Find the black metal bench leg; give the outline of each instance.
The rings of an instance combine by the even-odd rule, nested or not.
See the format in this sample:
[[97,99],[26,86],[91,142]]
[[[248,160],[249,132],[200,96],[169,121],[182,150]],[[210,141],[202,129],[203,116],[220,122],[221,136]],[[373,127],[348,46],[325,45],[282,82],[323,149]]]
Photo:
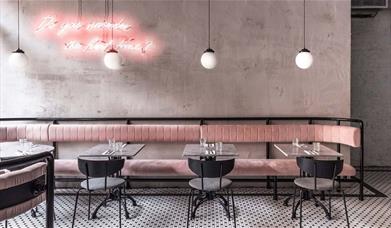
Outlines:
[[274,175],[274,181],[273,194],[273,198],[274,200],[278,200],[277,187],[278,180],[276,175],[275,177]]
[[266,178],[266,188],[269,189],[271,188],[270,179],[270,178],[268,175]]

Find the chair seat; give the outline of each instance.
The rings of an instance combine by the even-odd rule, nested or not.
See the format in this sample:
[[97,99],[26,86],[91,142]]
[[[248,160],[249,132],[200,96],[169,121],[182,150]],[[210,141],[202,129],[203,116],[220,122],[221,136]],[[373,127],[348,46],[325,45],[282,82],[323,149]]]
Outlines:
[[[83,188],[88,190],[104,190],[105,188],[105,178],[93,178],[89,179],[89,189],[87,187],[87,180],[85,180],[79,185]],[[106,188],[108,189],[117,187],[124,184],[125,182],[125,180],[121,178],[117,178],[107,177],[107,183]]]
[[195,178],[189,181],[189,185],[193,188],[198,190],[211,191],[220,191],[218,190],[223,189],[229,187],[232,183],[232,181],[231,180],[226,178],[222,178],[221,183],[221,189],[220,187],[220,178],[205,178],[203,179],[204,183],[204,187],[202,190],[202,178]]
[[[315,182],[313,177],[304,177],[300,178],[296,178],[294,181],[295,184],[300,187],[303,188],[311,190],[315,190]],[[333,188],[333,180],[329,179],[321,178],[316,178],[316,190],[323,191],[328,190],[332,190]]]

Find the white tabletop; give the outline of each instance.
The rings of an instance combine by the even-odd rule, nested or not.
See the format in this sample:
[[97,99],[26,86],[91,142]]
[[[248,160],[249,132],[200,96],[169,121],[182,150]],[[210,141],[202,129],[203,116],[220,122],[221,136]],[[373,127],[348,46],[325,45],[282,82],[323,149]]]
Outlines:
[[0,143],[0,158],[3,159],[8,159],[23,156],[31,155],[46,152],[50,152],[54,150],[55,149],[54,147],[50,145],[38,144],[33,144],[31,150],[32,151],[25,151],[22,147],[19,142],[4,142]]
[[313,145],[309,144],[299,144],[298,146],[291,144],[274,144],[274,147],[284,155],[284,156],[292,158],[299,157],[343,157],[343,154],[339,153],[336,151],[332,149],[321,144],[320,145],[320,150],[318,151],[314,151],[313,149]]
[[235,157],[239,155],[239,154],[236,149],[236,147],[232,144],[223,144],[222,149],[223,150],[216,150],[211,152],[211,151],[206,149],[206,148],[200,146],[200,144],[187,144],[184,149],[183,153],[183,157],[191,157],[195,156],[200,157],[223,157],[221,156],[228,157]]
[[107,144],[99,144],[95,146],[86,151],[79,155],[82,157],[124,157],[131,158],[138,154],[138,152],[142,150],[145,145],[146,144],[126,144],[125,148],[124,146],[122,150],[123,151],[118,151],[114,152],[109,149],[109,145]]

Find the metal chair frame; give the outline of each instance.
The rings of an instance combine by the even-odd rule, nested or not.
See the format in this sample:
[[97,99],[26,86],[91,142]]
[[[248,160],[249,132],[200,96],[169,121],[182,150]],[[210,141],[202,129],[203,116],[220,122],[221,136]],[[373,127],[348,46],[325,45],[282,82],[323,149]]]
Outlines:
[[[189,158],[188,161],[189,167],[201,180],[201,190],[194,189],[192,188],[190,192],[188,202],[187,223],[187,227],[189,227],[189,221],[195,219],[197,209],[201,206],[200,205],[210,200],[218,199],[219,203],[223,208],[229,221],[231,220],[230,205],[230,197],[232,201],[232,211],[233,217],[234,227],[236,227],[236,219],[235,206],[233,194],[233,190],[228,188],[222,189],[222,178],[230,172],[231,172],[234,166],[234,159],[225,160],[217,161],[213,159],[211,160],[201,160]],[[222,192],[227,195],[226,199],[223,194],[213,191],[208,191],[204,189],[204,178],[219,178],[219,190],[225,190]]]
[[[331,196],[335,189],[335,180],[338,175],[342,172],[343,166],[343,160],[316,160],[312,158],[302,157],[297,157],[297,163],[300,169],[300,177],[307,175],[314,178],[314,190],[306,189],[300,187],[299,193],[300,197],[299,201],[295,204],[297,189],[298,186],[295,183],[294,189],[292,209],[292,219],[296,218],[296,211],[300,205],[300,227],[302,227],[302,205],[305,200],[304,195],[304,191],[308,191],[310,199],[312,199],[317,207],[321,206],[325,213],[327,218],[330,220],[332,219],[331,212]],[[324,178],[332,180],[332,189],[328,190],[328,208],[320,201],[315,197],[314,192],[318,191],[317,186],[317,178]],[[348,228],[350,227],[345,195],[343,188],[339,189],[342,193],[346,219],[347,225]]]

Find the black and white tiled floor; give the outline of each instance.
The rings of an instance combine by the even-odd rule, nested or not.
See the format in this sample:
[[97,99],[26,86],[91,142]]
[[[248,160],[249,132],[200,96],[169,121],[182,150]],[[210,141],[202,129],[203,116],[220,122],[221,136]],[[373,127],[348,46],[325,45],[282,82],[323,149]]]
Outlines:
[[[132,219],[122,219],[122,227],[132,227],[165,228],[186,227],[186,220],[188,196],[174,196],[167,194],[158,195],[154,193],[187,193],[189,189],[171,189],[132,189],[132,193],[145,193],[134,197],[140,206],[132,207],[129,201],[128,206]],[[360,201],[355,197],[348,197],[347,202],[351,227],[391,227],[391,172],[367,172],[366,179],[368,183],[388,196],[387,198],[381,197],[366,197],[364,201]],[[273,200],[271,196],[259,196],[242,195],[234,197],[237,215],[237,227],[298,227],[299,221],[291,219],[291,207],[284,207],[282,197],[277,201]],[[303,204],[304,227],[346,227],[342,198],[334,198],[332,202],[333,213],[331,222],[326,219],[320,207],[316,207],[311,203]],[[114,202],[109,204],[98,213],[98,219],[92,220],[87,220],[87,197],[83,196],[80,198],[75,227],[103,228],[110,227],[118,227],[118,204]],[[197,218],[190,223],[190,227],[233,227],[233,223],[226,218],[220,205],[216,202],[206,202],[197,212]],[[55,201],[56,220],[55,227],[66,228],[71,226],[71,222],[75,196],[56,196]],[[8,221],[9,227],[45,227],[45,217],[31,218],[30,213],[26,213]],[[270,190],[255,188],[236,188],[235,193],[245,193],[266,192]],[[345,189],[347,193],[357,193],[357,183]],[[103,198],[98,196],[93,198],[92,207],[93,209]],[[283,188],[279,190],[290,192],[291,188]],[[40,212],[44,212],[44,206],[40,206]],[[2,222],[0,227],[4,227]]]

